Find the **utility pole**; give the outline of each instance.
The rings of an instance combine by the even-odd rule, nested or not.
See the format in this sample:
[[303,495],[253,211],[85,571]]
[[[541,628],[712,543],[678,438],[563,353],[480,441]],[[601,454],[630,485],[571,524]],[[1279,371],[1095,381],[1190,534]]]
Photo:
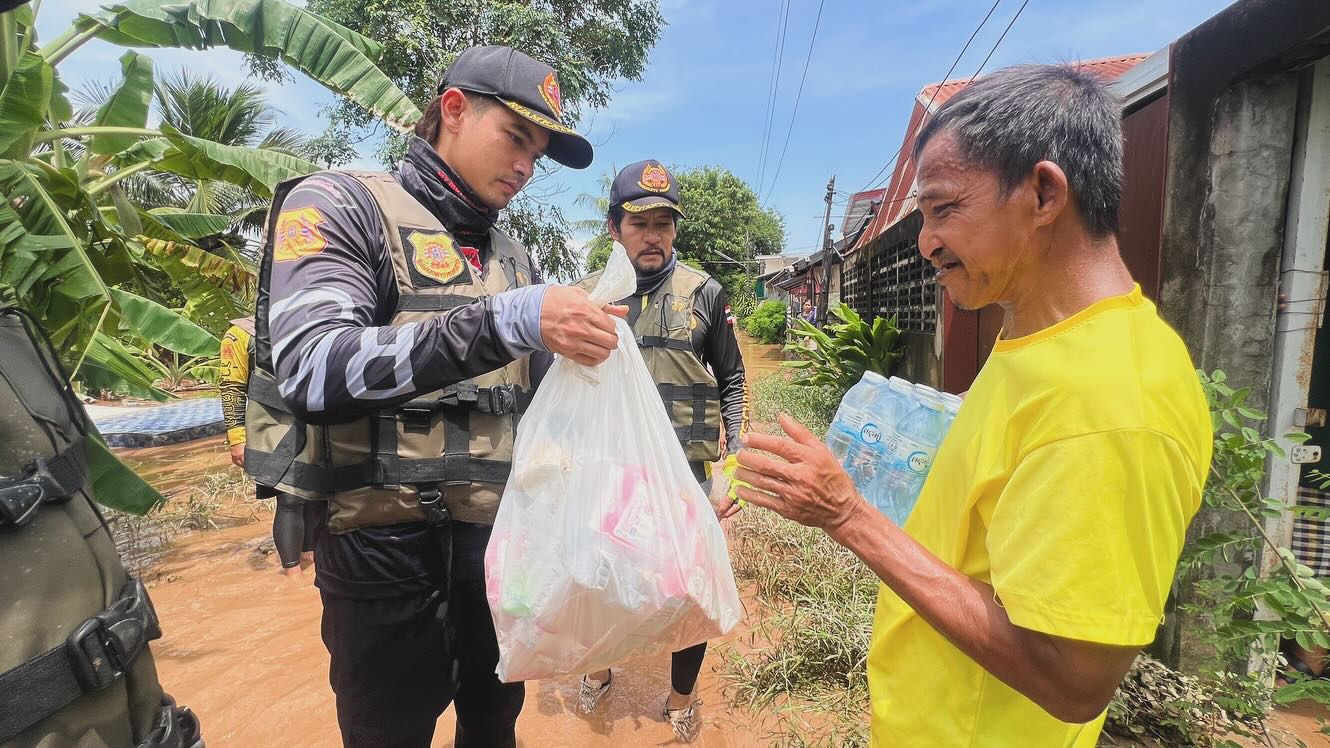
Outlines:
[[815,303],[817,318],[821,324],[826,325],[829,297],[829,290],[833,252],[831,214],[835,191],[835,174],[829,180],[825,197],[826,209],[823,224],[822,249],[823,255],[822,259],[823,267],[821,291],[818,295]]

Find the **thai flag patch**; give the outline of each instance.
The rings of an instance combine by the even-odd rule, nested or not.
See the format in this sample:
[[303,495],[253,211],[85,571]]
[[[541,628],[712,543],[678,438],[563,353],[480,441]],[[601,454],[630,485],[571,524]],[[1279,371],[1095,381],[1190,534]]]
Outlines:
[[735,317],[732,312],[731,306],[727,303],[724,307],[725,318],[728,325],[732,327],[735,325],[736,321]]

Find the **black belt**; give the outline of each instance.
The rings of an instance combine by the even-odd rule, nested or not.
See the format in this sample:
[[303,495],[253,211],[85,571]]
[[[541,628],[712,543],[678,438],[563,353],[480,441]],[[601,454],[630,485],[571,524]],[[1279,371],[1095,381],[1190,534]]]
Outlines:
[[644,336],[637,339],[638,346],[642,348],[660,347],[690,352],[694,352],[691,341],[661,336]]
[[122,588],[119,599],[108,609],[88,619],[74,629],[64,644],[35,657],[0,675],[0,743],[4,743],[73,702],[85,693],[99,691],[118,681],[151,641],[161,637],[158,620],[141,580],[131,579]]
[[[469,379],[442,389],[434,396],[414,399],[395,408],[381,411],[375,417],[371,485],[387,488],[410,484],[423,491],[442,484],[461,485],[477,482],[505,484],[511,471],[511,462],[479,459],[470,457],[470,413],[475,411],[496,415],[522,415],[533,398],[533,392],[511,385],[480,387]],[[403,458],[397,454],[397,425],[399,418],[405,430],[424,432],[431,430],[435,414],[442,412],[444,432],[444,455],[436,458]]]
[[86,479],[84,444],[80,436],[56,456],[48,458],[36,458],[27,465],[22,476],[14,478],[0,477],[0,528],[21,526],[27,523],[43,503],[56,503],[68,499],[82,487]]

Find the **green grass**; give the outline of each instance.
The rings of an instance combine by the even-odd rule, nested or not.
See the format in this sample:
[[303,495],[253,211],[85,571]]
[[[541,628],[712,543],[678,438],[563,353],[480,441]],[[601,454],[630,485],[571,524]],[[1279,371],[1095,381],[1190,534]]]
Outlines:
[[765,426],[766,430],[779,429],[775,426],[778,413],[786,413],[804,425],[821,438],[826,434],[840,399],[831,388],[799,385],[785,372],[769,374],[753,382],[751,386],[752,402],[751,419],[756,424]]
[[[734,702],[779,715],[779,734],[771,736],[771,745],[801,748],[812,746],[867,746],[869,737],[866,662],[879,581],[859,560],[820,531],[800,526],[767,511],[747,511],[739,514],[733,527],[732,557],[737,578],[752,586],[760,609],[753,612],[760,620],[752,649],[731,646],[726,653],[722,674]],[[783,372],[758,379],[752,386],[752,418],[764,430],[773,430],[777,413],[787,413],[823,437],[839,401],[831,390],[797,385]]]

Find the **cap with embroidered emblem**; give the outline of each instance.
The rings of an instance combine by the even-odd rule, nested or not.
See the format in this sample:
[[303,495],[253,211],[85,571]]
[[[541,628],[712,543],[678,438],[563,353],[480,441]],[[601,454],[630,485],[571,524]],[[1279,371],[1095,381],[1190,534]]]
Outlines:
[[648,160],[629,165],[621,170],[611,185],[609,203],[631,213],[638,213],[657,208],[667,207],[675,211],[681,216],[685,215],[680,206],[680,194],[676,180],[666,167],[657,160]]
[[465,91],[494,97],[520,116],[550,132],[550,143],[545,152],[551,159],[578,170],[589,166],[593,158],[593,149],[589,141],[563,122],[563,106],[557,76],[553,68],[509,47],[492,45],[467,48],[443,73],[437,88],[437,94],[454,87]]

